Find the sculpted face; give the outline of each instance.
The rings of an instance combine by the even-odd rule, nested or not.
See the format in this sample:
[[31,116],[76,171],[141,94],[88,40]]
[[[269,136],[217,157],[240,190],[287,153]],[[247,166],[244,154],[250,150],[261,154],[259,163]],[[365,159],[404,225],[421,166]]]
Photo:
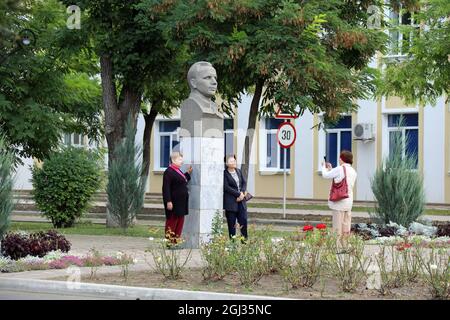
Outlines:
[[216,94],[217,88],[217,76],[216,71],[213,67],[205,66],[200,66],[197,70],[195,77],[191,79],[191,89],[196,90],[204,96],[210,98]]

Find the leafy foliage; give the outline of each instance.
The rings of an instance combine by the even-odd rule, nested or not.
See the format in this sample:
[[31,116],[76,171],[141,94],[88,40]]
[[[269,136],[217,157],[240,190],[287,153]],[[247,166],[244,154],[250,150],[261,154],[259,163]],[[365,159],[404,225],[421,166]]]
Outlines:
[[[9,147],[17,156],[32,156],[42,160],[58,147],[61,135],[65,132],[74,132],[87,134],[90,139],[99,141],[101,134],[101,124],[100,117],[101,95],[99,83],[92,77],[98,72],[95,60],[84,51],[67,52],[65,43],[60,40],[60,34],[66,27],[66,9],[58,0],[32,1],[16,1],[15,9],[0,12],[4,24],[1,28],[6,37],[0,43],[0,132],[4,134]],[[17,39],[23,29],[27,29],[35,35],[36,41],[28,47],[21,46]],[[6,10],[1,5],[0,10]]]
[[417,26],[411,25],[392,25],[390,31],[404,34],[404,41],[398,44],[402,47],[400,53],[405,56],[399,60],[386,58],[386,67],[383,80],[379,89],[379,95],[394,95],[402,97],[406,102],[412,104],[418,102],[422,104],[429,103],[434,104],[440,96],[450,94],[450,19],[450,2],[445,0],[416,0],[414,1],[405,1],[403,9],[397,4],[397,11],[401,16],[408,11],[412,13],[412,18]]
[[115,155],[115,159],[112,161],[108,171],[108,182],[107,186],[108,202],[108,210],[109,214],[121,228],[126,229],[131,225],[138,212],[143,206],[146,182],[145,178],[141,178],[142,166],[137,162],[141,154],[141,149],[135,145],[134,139],[136,131],[130,117],[126,125],[125,132],[125,137],[120,144],[116,146]]
[[287,0],[217,1],[204,0],[195,2],[185,1],[145,1],[150,11],[159,9],[170,11],[166,19],[159,24],[172,42],[186,44],[193,53],[189,62],[205,59],[214,65],[218,73],[220,93],[223,99],[222,107],[230,112],[231,107],[236,106],[241,93],[250,91],[261,80],[264,86],[264,103],[260,110],[262,115],[273,114],[278,105],[291,112],[309,110],[314,113],[324,111],[332,118],[336,118],[341,111],[348,111],[358,108],[353,101],[365,97],[374,90],[374,81],[375,71],[366,67],[367,63],[377,50],[383,50],[386,38],[382,31],[365,28],[368,16],[366,10],[369,5],[379,3],[374,1],[353,2],[334,0],[308,2]]
[[90,199],[101,185],[101,158],[99,154],[95,152],[73,147],[68,147],[59,152],[52,153],[50,157],[44,161],[42,168],[35,165],[32,171],[33,194],[37,207],[42,211],[43,215],[49,219],[56,228],[73,226],[76,219],[81,217],[83,213],[87,211]]
[[48,253],[52,251],[60,250],[63,252],[67,252],[70,250],[71,246],[70,242],[62,235],[53,230],[50,230],[46,232],[38,232],[29,234],[23,233],[7,233],[1,243],[1,251],[3,255],[15,260],[29,256],[43,257]]

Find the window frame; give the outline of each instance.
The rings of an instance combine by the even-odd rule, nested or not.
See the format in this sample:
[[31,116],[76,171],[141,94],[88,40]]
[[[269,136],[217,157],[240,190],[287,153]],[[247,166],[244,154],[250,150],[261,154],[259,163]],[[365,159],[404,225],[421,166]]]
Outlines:
[[[393,32],[390,30],[388,30],[388,35],[390,43],[389,42],[388,53],[388,57],[405,57],[407,54],[403,52],[403,47],[404,33],[399,30],[394,31],[398,33],[396,38],[397,46],[396,51],[394,51],[393,43],[392,38],[393,40]],[[398,14],[397,18],[398,20],[395,25],[396,29],[399,26],[409,26],[418,28],[421,26],[415,22],[415,17],[414,19],[415,13],[413,12],[409,12],[411,16],[410,19],[411,20],[409,24],[403,24],[403,17],[405,13],[408,13],[408,11],[404,11],[402,3],[401,5],[400,3],[399,12],[395,12],[392,10],[389,11],[389,18],[393,20],[393,14]],[[410,31],[409,38],[409,42],[411,45],[413,35]]]
[[[351,117],[351,128],[341,128],[333,129],[335,128],[328,129],[318,130],[318,150],[317,167],[316,171],[320,176],[322,173],[322,167],[323,157],[326,156],[326,147],[327,133],[331,132],[335,130],[344,130],[350,131],[351,135],[351,140],[352,148],[353,150],[353,133],[354,119],[352,113],[342,113],[339,115],[343,117],[347,116]],[[318,113],[318,121],[323,123],[324,112]],[[339,136],[339,144],[340,142],[340,133]],[[338,155],[337,159],[340,157]]]
[[169,142],[172,151],[173,140],[174,142],[174,135],[180,144],[180,136],[179,138],[180,126],[175,131],[169,132],[160,132],[160,126],[161,122],[180,121],[179,119],[158,119],[154,122],[156,122],[156,126],[154,141],[154,167],[153,171],[159,172],[164,171],[168,168],[166,167],[161,167],[161,145],[160,140],[161,142],[161,137],[169,136]]
[[[64,133],[62,140],[63,140],[63,144],[68,147],[86,148],[89,147],[89,143],[86,143],[86,136],[83,134],[75,133],[71,132],[73,133]],[[74,142],[75,138],[75,134],[79,136],[79,143],[75,144]],[[70,141],[68,145],[66,142],[66,138],[67,136],[71,137],[69,139]]]
[[[279,173],[283,173],[284,169],[281,166],[281,152],[283,148],[280,146],[278,142],[276,143],[277,149],[277,167],[267,167],[267,134],[273,134],[276,136],[278,129],[266,129],[266,123],[265,125],[267,119],[277,119],[275,118],[271,118],[261,117],[260,122],[259,134],[260,146],[260,150],[259,154],[260,158],[259,165],[259,173],[262,175],[266,174]],[[286,168],[286,173],[290,175],[292,164],[292,151],[287,151],[289,158],[289,168]]]
[[[350,143],[351,145],[353,140],[352,138],[353,134],[352,130],[353,131],[352,127],[348,128],[338,128],[326,129],[325,136],[325,156],[329,156],[326,154],[327,146],[327,134],[332,133],[337,133],[337,144],[336,148],[337,152],[336,157],[336,161],[338,162],[340,153],[341,140],[341,136],[342,132],[350,132]],[[329,162],[329,160],[327,157],[327,161]],[[336,162],[336,167],[338,164],[338,163],[337,164]],[[353,150],[348,150],[351,151]]]
[[[406,135],[406,130],[417,130],[417,134],[418,138],[417,143],[417,168],[413,169],[414,170],[418,170],[419,168],[419,149],[420,143],[419,139],[420,135],[419,128],[419,118],[418,119],[418,125],[416,126],[401,126],[403,127],[394,126],[390,127],[388,117],[397,114],[389,114],[386,116],[387,132],[387,157],[391,156],[390,155],[390,133],[393,132],[399,132],[399,130],[402,134],[402,159],[405,157],[406,153],[407,147],[405,143]],[[412,113],[407,113],[403,114],[399,114],[401,115],[410,114],[414,114]],[[417,112],[418,117],[420,116]]]

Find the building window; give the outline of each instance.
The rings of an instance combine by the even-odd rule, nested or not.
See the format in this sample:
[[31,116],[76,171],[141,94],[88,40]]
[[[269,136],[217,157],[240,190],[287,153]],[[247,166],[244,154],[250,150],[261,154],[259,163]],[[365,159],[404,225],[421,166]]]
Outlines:
[[85,136],[83,134],[73,133],[67,133],[65,134],[64,135],[64,143],[66,146],[70,146],[81,147],[86,146],[85,140]]
[[[418,163],[418,116],[417,112],[412,114],[394,114],[388,115],[388,122],[389,144],[389,154],[391,155],[393,151],[396,134],[400,134],[402,142],[403,157],[407,155],[415,159],[415,166],[417,169]],[[403,118],[403,123],[401,127],[399,126],[400,118]],[[407,142],[405,147],[405,141]]]
[[[262,166],[264,170],[280,170],[284,169],[284,149],[279,146],[277,139],[277,132],[278,128],[281,123],[286,121],[282,119],[267,118],[264,122],[264,129],[263,138],[265,138],[265,155]],[[290,169],[290,147],[287,150],[286,169]]]
[[326,126],[326,155],[327,161],[331,163],[333,167],[336,167],[338,164],[339,155],[342,150],[352,151],[352,126],[351,124],[352,120],[351,116],[344,116],[333,126]]
[[228,155],[234,154],[234,120],[232,119],[224,119],[224,141],[225,145],[224,148],[225,152],[225,156]]
[[404,55],[408,52],[411,42],[412,42],[413,32],[412,30],[407,30],[402,32],[398,27],[403,27],[410,26],[415,28],[419,28],[414,19],[414,14],[403,9],[400,9],[399,12],[391,11],[390,14],[390,18],[393,28],[389,31],[390,45],[389,51],[391,55]]
[[179,136],[178,134],[180,125],[180,121],[159,121],[158,132],[157,131],[158,137],[157,137],[159,144],[159,168],[164,169],[168,167],[170,162],[170,155],[172,151],[179,143]]

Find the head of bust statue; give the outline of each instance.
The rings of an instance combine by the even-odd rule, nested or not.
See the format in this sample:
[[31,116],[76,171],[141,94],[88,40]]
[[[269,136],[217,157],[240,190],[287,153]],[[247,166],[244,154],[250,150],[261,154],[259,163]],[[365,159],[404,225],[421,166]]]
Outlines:
[[203,61],[193,63],[188,72],[187,78],[189,86],[191,90],[191,94],[194,93],[200,94],[205,97],[210,98],[214,96],[217,90],[217,75],[215,70],[211,63]]

